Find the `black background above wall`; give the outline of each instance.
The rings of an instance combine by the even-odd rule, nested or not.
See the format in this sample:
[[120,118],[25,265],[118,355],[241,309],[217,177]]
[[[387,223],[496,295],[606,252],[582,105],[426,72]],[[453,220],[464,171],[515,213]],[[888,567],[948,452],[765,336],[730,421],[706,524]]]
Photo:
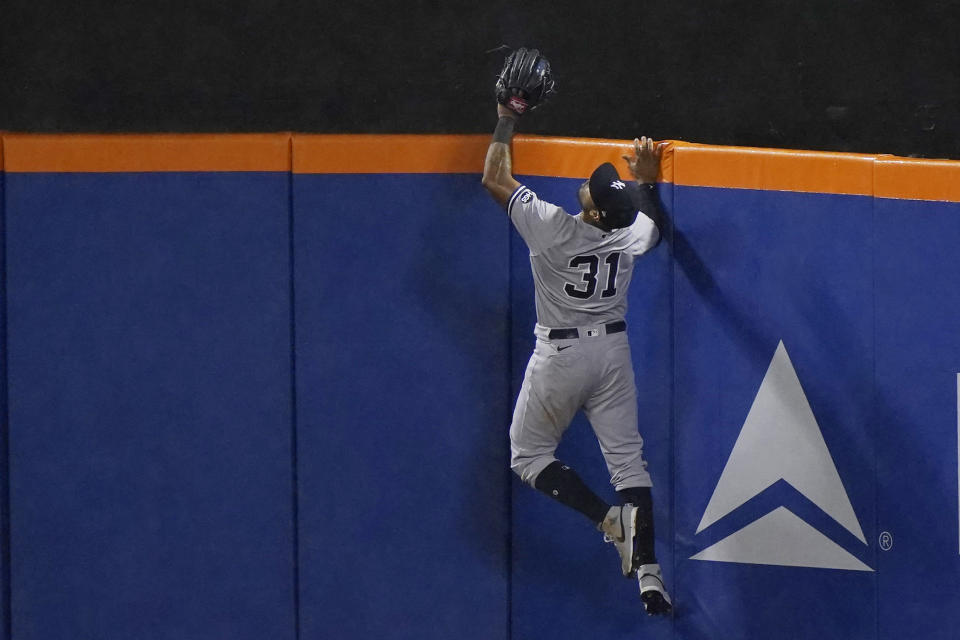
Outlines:
[[522,132],[627,139],[639,134],[718,144],[892,153],[933,157],[958,157],[960,86],[960,8],[946,0],[874,2],[858,0],[720,0],[583,3],[548,1],[466,3],[423,0],[396,4],[358,0],[342,4],[247,0],[162,3],[8,0],[0,11],[0,130],[46,132],[229,132],[290,130],[313,132],[467,133],[491,131],[495,120],[491,87],[505,53],[488,51],[502,45],[539,47],[553,62],[560,92],[555,101],[524,120]]

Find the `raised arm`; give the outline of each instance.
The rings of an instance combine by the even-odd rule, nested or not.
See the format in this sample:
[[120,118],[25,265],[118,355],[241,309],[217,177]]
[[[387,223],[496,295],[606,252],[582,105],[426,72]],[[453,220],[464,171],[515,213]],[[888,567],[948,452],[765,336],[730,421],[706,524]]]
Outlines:
[[665,231],[666,218],[659,205],[656,190],[657,181],[663,149],[667,146],[666,142],[656,143],[651,139],[644,136],[634,140],[634,156],[624,155],[628,168],[641,188],[641,195],[644,200],[640,210],[653,221],[662,237]]
[[491,142],[487,152],[482,183],[490,194],[501,206],[506,207],[509,198],[520,184],[512,177],[512,161],[510,145],[518,116],[515,112],[498,103],[498,122]]

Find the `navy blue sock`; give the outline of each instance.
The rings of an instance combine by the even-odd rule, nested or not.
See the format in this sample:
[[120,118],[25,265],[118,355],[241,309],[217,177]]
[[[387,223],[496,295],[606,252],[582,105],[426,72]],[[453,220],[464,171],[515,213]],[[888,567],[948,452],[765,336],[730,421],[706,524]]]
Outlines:
[[583,514],[595,524],[600,524],[605,518],[610,506],[585,485],[579,476],[569,467],[556,460],[537,475],[534,485],[537,489],[561,503]]

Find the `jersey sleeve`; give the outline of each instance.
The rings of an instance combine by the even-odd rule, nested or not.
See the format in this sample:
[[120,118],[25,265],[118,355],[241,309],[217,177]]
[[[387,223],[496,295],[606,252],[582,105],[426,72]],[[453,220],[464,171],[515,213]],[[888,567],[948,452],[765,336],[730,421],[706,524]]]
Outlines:
[[633,240],[626,251],[636,256],[642,255],[657,245],[660,240],[660,233],[657,226],[650,217],[641,212],[637,217],[634,223],[628,228]]
[[563,241],[571,235],[575,226],[575,220],[561,208],[553,204],[540,200],[534,192],[521,184],[512,194],[507,205],[507,212],[513,224],[530,249],[531,255],[536,255]]

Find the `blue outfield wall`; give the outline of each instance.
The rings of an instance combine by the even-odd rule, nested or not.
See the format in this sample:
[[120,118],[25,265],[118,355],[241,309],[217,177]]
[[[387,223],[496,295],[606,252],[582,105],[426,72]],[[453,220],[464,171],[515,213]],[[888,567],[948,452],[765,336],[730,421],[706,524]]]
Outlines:
[[[616,553],[584,519],[520,483],[508,470],[507,426],[533,340],[534,304],[527,250],[504,214],[484,193],[475,174],[300,174],[276,173],[7,173],[4,201],[8,327],[12,624],[13,638],[515,638],[580,637],[676,639],[953,638],[960,622],[958,464],[960,204],[840,195],[661,185],[661,196],[674,221],[668,240],[637,263],[630,295],[629,325],[646,453],[654,480],[658,554],[677,607],[673,619],[645,617],[634,582],[620,578]],[[603,495],[614,498],[596,440],[579,416],[558,453]],[[523,177],[540,196],[573,210],[578,179]]]
[[958,530],[958,472],[960,468],[960,421],[957,414],[960,401],[960,251],[960,203],[919,202],[875,199],[876,369],[874,429],[877,458],[878,529],[891,533],[894,544],[888,553],[878,552],[878,609],[880,637],[884,640],[907,637],[953,639],[960,634],[960,537]]
[[[0,638],[8,640],[10,620],[10,592],[9,497],[9,440],[7,375],[6,300],[6,275],[5,190],[6,174],[0,170]],[[0,169],[3,165],[3,147],[0,139]]]
[[[875,569],[875,481],[873,397],[872,197],[677,187],[674,195],[675,257],[676,504],[678,636],[685,638],[875,638],[876,572],[810,568],[830,552],[832,542],[867,566]],[[783,377],[761,394],[762,383],[780,344],[794,367],[801,391]],[[811,424],[802,420],[804,395],[824,440],[829,459],[803,448],[815,434],[791,435]],[[824,512],[824,505],[843,505],[844,491],[853,507],[852,531],[841,526]],[[756,413],[759,441],[752,438],[746,422],[754,404],[765,401],[779,407],[766,414]],[[828,536],[826,541],[778,511],[779,520],[751,525],[781,507]],[[734,500],[726,501],[720,476],[725,473],[742,487]],[[715,547],[721,561],[694,558],[701,552],[725,540],[742,548]],[[833,461],[842,485],[824,484]],[[714,495],[720,507],[700,526]],[[743,444],[743,457],[733,457],[734,443]],[[867,544],[854,535],[859,525]]]
[[495,211],[475,175],[295,175],[294,180],[300,560],[302,638],[507,638],[508,629],[508,457],[505,424],[509,419],[507,352],[509,305],[508,219]]
[[[853,196],[678,187],[674,188],[675,408],[677,637],[686,638],[955,638],[960,608],[958,534],[958,376],[960,351],[957,241],[960,237],[960,204]],[[786,352],[795,376],[766,377]],[[814,429],[819,430],[824,448],[816,453]],[[773,485],[758,483],[765,472]],[[844,518],[844,503],[853,511]]]
[[22,640],[94,638],[294,638],[294,623],[290,417],[291,413],[288,223],[288,176],[282,173],[12,174],[7,174],[6,219],[11,468],[10,473],[13,637]]

